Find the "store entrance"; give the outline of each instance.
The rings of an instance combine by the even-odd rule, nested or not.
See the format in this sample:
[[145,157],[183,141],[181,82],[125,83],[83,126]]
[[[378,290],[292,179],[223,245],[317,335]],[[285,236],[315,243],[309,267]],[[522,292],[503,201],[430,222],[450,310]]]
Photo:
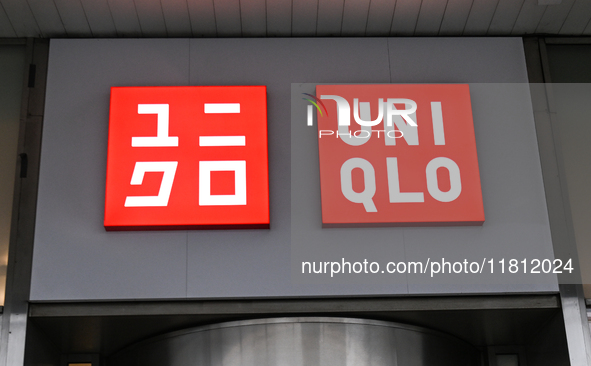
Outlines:
[[146,366],[224,365],[230,366],[294,365],[376,366],[380,365],[431,366],[473,366],[480,365],[479,351],[471,345],[455,337],[425,328],[389,322],[344,318],[312,317],[277,318],[231,322],[183,330],[163,335],[132,345],[109,358],[108,365],[113,366],[141,365]]

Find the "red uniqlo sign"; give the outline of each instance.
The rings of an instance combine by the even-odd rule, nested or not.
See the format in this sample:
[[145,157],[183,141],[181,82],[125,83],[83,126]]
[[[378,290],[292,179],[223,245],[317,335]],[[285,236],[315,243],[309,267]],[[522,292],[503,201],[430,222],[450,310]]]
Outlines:
[[417,225],[481,225],[484,221],[484,214],[469,89],[469,85],[320,85],[316,87],[323,225],[327,226],[384,225],[412,226]]
[[266,86],[195,86],[191,87],[112,87],[111,96],[104,227],[108,230],[171,229],[242,227],[269,227]]

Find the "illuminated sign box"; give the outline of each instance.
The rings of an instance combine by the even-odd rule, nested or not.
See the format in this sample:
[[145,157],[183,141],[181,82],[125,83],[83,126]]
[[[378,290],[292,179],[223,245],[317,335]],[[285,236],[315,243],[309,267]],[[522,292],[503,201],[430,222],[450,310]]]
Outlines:
[[193,86],[189,87],[112,87],[111,93],[104,227],[108,230],[187,229],[212,228],[269,228],[266,86]]
[[469,89],[468,85],[385,85],[317,85],[316,93],[323,227],[378,226],[414,226],[481,225],[485,222]]

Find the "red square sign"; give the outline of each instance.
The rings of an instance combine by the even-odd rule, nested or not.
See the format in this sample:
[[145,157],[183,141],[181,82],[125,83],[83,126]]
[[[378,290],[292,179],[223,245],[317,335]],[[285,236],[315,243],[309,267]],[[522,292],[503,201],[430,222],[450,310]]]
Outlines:
[[484,214],[469,89],[469,85],[318,85],[316,91],[323,226],[371,226],[456,225],[481,225],[484,221]]
[[266,86],[197,86],[193,87],[112,87],[111,95],[104,227],[108,230],[172,229],[241,227],[250,228],[264,228],[269,226],[266,93]]

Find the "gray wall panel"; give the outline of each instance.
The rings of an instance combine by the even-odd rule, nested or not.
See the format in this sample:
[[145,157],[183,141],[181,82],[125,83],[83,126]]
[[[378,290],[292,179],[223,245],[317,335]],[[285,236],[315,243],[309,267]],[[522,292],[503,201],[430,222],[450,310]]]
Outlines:
[[[437,282],[462,284],[462,292],[472,292],[484,289],[472,284],[490,284],[489,291],[493,288],[501,289],[503,283],[525,289],[530,284],[537,285],[554,282],[553,275],[535,274],[524,276],[517,274],[509,276],[502,274],[499,260],[505,259],[505,272],[508,273],[508,261],[512,259],[522,260],[528,258],[527,265],[530,269],[531,258],[554,259],[545,201],[541,199],[544,195],[531,102],[527,84],[471,84],[471,96],[486,221],[482,227],[434,228],[430,230],[414,228],[405,229],[405,239],[406,253],[410,260],[422,260],[427,252],[434,258],[444,258],[449,261],[462,261],[466,258],[473,261],[494,260],[496,276],[482,276],[475,282],[472,274],[462,277],[455,274],[440,277]],[[416,287],[411,285],[408,290],[413,292]]]
[[396,83],[505,83],[528,82],[524,58],[523,46],[520,38],[475,38],[468,38],[436,38],[390,38],[388,42],[391,65],[391,82]]
[[103,219],[110,87],[141,85],[188,85],[188,40],[53,40],[51,44],[44,125],[31,295],[31,299],[97,299],[185,297],[186,275],[186,232],[106,232],[102,226]]

